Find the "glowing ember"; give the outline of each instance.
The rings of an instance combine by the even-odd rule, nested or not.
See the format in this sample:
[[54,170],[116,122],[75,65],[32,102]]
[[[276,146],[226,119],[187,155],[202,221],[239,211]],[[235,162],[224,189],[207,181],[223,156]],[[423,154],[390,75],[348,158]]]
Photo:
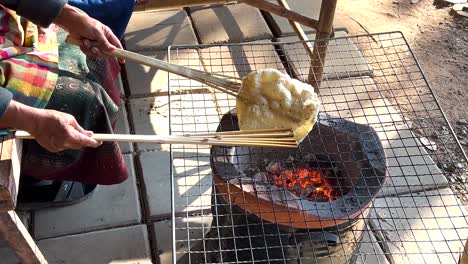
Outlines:
[[292,169],[282,169],[278,163],[271,163],[268,167],[267,171],[269,176],[270,184],[286,189],[296,195],[302,197],[306,197],[310,200],[314,200],[323,201],[323,200],[332,201],[336,199],[339,193],[327,180],[320,171],[312,168],[306,164],[298,164]]

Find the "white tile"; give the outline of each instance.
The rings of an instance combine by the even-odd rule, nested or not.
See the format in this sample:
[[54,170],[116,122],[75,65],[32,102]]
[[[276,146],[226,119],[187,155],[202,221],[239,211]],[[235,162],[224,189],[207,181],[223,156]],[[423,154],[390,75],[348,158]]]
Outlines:
[[115,81],[115,82],[119,89],[120,93],[120,95],[122,98],[125,97],[125,93],[123,83],[121,74],[119,73]]
[[396,197],[377,198],[371,211],[371,225],[377,236],[382,241],[394,263],[457,263],[459,255],[462,251],[468,235],[468,214],[449,188],[429,191]]
[[[168,77],[168,73],[164,71],[137,63],[128,61],[125,65],[130,95],[143,95],[153,93],[162,92],[166,92],[168,88],[167,83]],[[167,51],[140,51],[139,54],[156,59],[167,61]]]
[[392,195],[400,193],[404,193],[421,191],[427,189],[448,187],[448,181],[441,171],[434,162],[423,146],[415,140],[416,137],[405,124],[394,126],[389,126],[379,129],[377,132],[384,148],[387,161],[387,170],[388,176],[380,195]]
[[200,50],[202,60],[208,72],[212,72],[235,77],[243,77],[252,71],[269,68],[273,68],[284,72],[284,68],[280,59],[280,58],[270,40],[258,40],[260,41],[247,42],[246,45],[222,46],[216,46],[204,48]]
[[385,153],[387,165],[387,179],[380,195],[413,192],[436,187],[445,187],[448,183],[445,177],[422,145],[415,141],[416,137],[406,124],[396,105],[383,97],[372,78],[368,77],[337,80],[330,80],[323,82],[320,95],[321,109],[333,118],[342,118],[360,124],[368,125],[374,129],[379,138]]
[[[198,212],[202,210],[209,210],[211,205],[211,198],[212,176],[209,160],[209,148],[198,148],[195,146],[186,145],[173,151],[173,160],[172,165],[174,184],[174,195],[175,199],[176,213],[185,212]],[[150,215],[155,218],[167,217],[171,212],[171,192],[170,171],[171,167],[170,154],[168,151],[155,151],[151,152],[144,152],[139,156],[142,167],[143,175],[147,191],[149,203]]]
[[0,256],[2,264],[16,264],[20,263],[19,259],[16,256],[14,252],[8,245],[6,241],[4,241],[0,240],[1,245],[0,248]]
[[[324,78],[333,79],[354,76],[368,76],[371,74],[372,70],[360,51],[358,49],[353,43],[351,39],[334,39],[329,41],[327,54],[324,64]],[[289,61],[298,72],[302,78],[307,79],[311,63],[311,59],[301,43],[295,43],[282,45],[284,50],[289,59]],[[299,40],[297,36],[292,36],[290,37],[284,37],[279,39],[280,42],[293,42]],[[336,38],[344,37],[348,36],[346,32],[339,31],[334,33]],[[315,34],[308,35],[309,40],[315,40]]]
[[184,44],[193,45],[198,43],[192,27],[184,10],[173,10],[169,11],[160,11],[138,12],[133,13],[128,25],[125,36],[126,49],[133,51],[163,49],[171,45],[179,45]]
[[[130,130],[129,121],[127,115],[127,111],[125,105],[125,104],[122,100],[121,104],[117,118],[115,127],[114,132],[116,134],[130,134]],[[122,153],[127,154],[133,152],[133,147],[132,143],[128,142],[119,142],[119,145]]]
[[31,212],[29,211],[24,211],[16,210],[16,212],[18,216],[21,220],[26,229],[30,230],[29,229],[31,225]]
[[44,254],[49,263],[87,264],[92,263],[135,264],[152,263],[148,240],[147,229],[145,225],[127,227],[100,231],[99,231],[42,240],[37,243]]
[[[207,232],[209,232],[212,220],[212,215],[207,215],[205,216],[177,217],[175,226],[176,236],[177,260],[178,260],[190,251],[197,251],[197,247],[202,246],[201,249],[203,249],[203,240]],[[159,256],[162,264],[167,264],[172,263],[172,220],[165,220],[163,221],[159,221],[154,223],[156,241],[157,241]],[[191,257],[194,258],[193,253]]]
[[172,134],[202,133],[207,132],[215,132],[221,118],[221,113],[219,107],[213,99],[212,94],[189,94],[183,95],[171,96],[171,128]]
[[[168,74],[168,72],[151,67],[142,65],[138,63],[128,62],[125,65],[129,85],[130,95],[134,96],[138,95],[167,94],[168,90],[168,80],[170,80],[171,91],[183,90],[200,88],[201,84],[197,82],[172,74]],[[168,57],[168,51],[142,51],[138,53],[147,57],[191,68],[191,69],[202,70],[203,68],[197,51],[192,49],[180,49],[176,50],[173,49]]]
[[[169,98],[166,96],[157,96],[134,99],[129,100],[136,134],[153,135],[169,135],[170,131],[174,135],[180,135],[190,133],[215,132],[220,119],[219,110],[215,103],[211,94],[183,94],[181,95],[171,95],[171,104],[169,107]],[[158,150],[167,150],[170,146],[157,144],[141,143],[137,143],[138,149],[143,151]],[[171,125],[169,130],[169,121]],[[168,119],[171,115],[171,120]]]
[[386,258],[385,254],[382,249],[378,243],[376,238],[374,234],[367,228],[363,233],[363,237],[360,243],[360,246],[357,252],[356,264],[390,264]]
[[191,15],[193,22],[195,28],[202,44],[220,43],[224,43],[228,42],[233,43],[237,43],[262,39],[271,39],[272,35],[259,10],[248,5],[242,4],[235,4],[237,5],[220,6],[201,8],[191,8]]
[[[318,20],[320,12],[321,2],[316,0],[312,1],[306,0],[295,0],[291,1],[287,1],[290,9],[313,19]],[[265,17],[269,23],[272,30],[277,36],[285,36],[294,35],[295,32],[287,19],[277,15],[268,13]],[[347,29],[340,19],[339,16],[335,15],[334,20],[333,26],[335,31],[347,31]],[[303,30],[308,34],[317,31],[315,29],[304,26],[302,26]],[[278,0],[267,0],[274,4],[278,4]]]
[[[130,113],[131,113],[135,131],[135,134],[144,135],[169,135],[169,111],[168,96],[159,96],[157,97],[149,97],[134,99],[130,99]],[[168,149],[169,145],[164,147],[159,144],[141,143],[137,143],[138,150],[155,150]]]
[[360,78],[348,78],[337,80],[324,80],[320,89],[321,110],[332,116],[346,119],[352,122],[369,125],[375,128],[379,128],[385,126],[390,126],[403,121],[400,111],[398,111],[395,104],[385,99],[372,78],[364,76]]
[[89,198],[84,201],[77,204],[58,208],[47,209],[36,211],[34,217],[34,230],[36,239],[40,239],[101,229],[124,225],[140,223],[141,215],[132,155],[123,155],[129,171],[129,176],[128,180],[120,184],[111,186],[98,186],[94,194]]

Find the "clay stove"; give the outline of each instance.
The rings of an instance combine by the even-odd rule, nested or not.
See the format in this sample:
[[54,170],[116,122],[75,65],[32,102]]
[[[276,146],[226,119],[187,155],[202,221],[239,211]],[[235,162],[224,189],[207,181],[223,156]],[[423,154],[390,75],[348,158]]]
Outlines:
[[[385,158],[382,146],[375,131],[370,127],[331,117],[325,114],[321,114],[318,122],[308,136],[296,150],[283,149],[214,146],[211,150],[211,162],[214,178],[212,206],[213,219],[212,228],[208,236],[209,242],[205,252],[211,252],[211,262],[256,263],[352,263],[366,224],[370,204],[385,180]],[[238,130],[235,110],[222,117],[218,131]]]

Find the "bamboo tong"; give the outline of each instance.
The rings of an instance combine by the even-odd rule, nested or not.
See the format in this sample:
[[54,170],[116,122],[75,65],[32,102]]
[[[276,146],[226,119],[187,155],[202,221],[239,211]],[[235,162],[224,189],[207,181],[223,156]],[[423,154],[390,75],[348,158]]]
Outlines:
[[[129,51],[121,49],[117,49],[112,52],[106,54],[107,55],[123,59],[144,65],[166,71],[184,77],[201,82],[227,94],[237,97],[237,93],[241,86],[241,79],[236,77],[222,75],[220,74],[210,73],[174,64]],[[66,42],[69,44],[79,46],[81,41],[67,36]]]
[[[165,136],[153,135],[114,134],[94,134],[93,139],[100,141],[127,142],[142,143],[175,144],[217,145],[234,146],[248,146],[271,147],[293,148],[297,147],[297,142],[291,130],[285,129],[263,129],[259,130],[234,131],[211,133],[206,133],[188,134],[180,136],[172,135]],[[21,139],[34,139],[34,137],[25,131],[16,131],[15,137]]]

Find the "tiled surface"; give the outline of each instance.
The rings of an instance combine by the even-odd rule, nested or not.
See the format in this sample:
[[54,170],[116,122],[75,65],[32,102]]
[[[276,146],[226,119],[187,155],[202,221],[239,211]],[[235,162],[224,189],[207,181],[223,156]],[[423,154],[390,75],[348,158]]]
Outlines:
[[36,239],[40,239],[100,229],[109,228],[117,226],[140,223],[141,217],[140,206],[139,204],[133,164],[133,159],[131,155],[124,156],[129,172],[129,179],[122,184],[110,186],[98,186],[93,196],[82,202],[77,204],[59,208],[40,210],[35,212],[34,219],[34,234]]
[[31,215],[32,215],[31,211],[24,211],[16,210],[16,212],[18,216],[21,220],[26,229],[29,229],[31,225]]
[[375,200],[374,207],[371,211],[371,227],[380,231],[380,239],[385,243],[386,249],[395,263],[457,263],[459,255],[464,246],[462,242],[468,237],[468,215],[458,203],[457,199],[449,188],[393,197],[380,198]]
[[447,186],[448,182],[422,145],[417,143],[414,135],[408,127],[399,112],[392,103],[383,97],[371,77],[364,77],[354,79],[325,81],[322,85],[320,97],[322,104],[322,109],[335,118],[343,118],[359,124],[369,124],[378,135],[384,149],[387,160],[387,179],[380,195],[391,195]]
[[390,264],[386,258],[385,254],[382,249],[378,243],[376,238],[373,232],[366,228],[366,230],[364,231],[360,246],[357,252],[358,256],[356,260],[356,264]]
[[[168,96],[159,96],[157,97],[149,97],[134,99],[130,99],[130,107],[135,133],[143,135],[169,135],[169,113]],[[161,150],[162,148],[161,144],[139,143],[137,145],[138,150],[142,151],[151,150]],[[168,149],[167,145],[165,149]]]
[[[176,242],[177,254],[177,260],[179,260],[190,250],[195,251],[200,245],[204,236],[210,229],[212,218],[212,216],[206,216],[178,217],[176,219],[176,237],[178,241]],[[155,235],[157,243],[159,247],[159,255],[161,264],[167,264],[172,263],[172,220],[164,220],[154,223]]]
[[[291,10],[314,19],[318,20],[320,12],[321,1],[295,0],[289,0],[287,2]],[[273,33],[278,37],[290,36],[295,34],[287,19],[277,15],[273,14],[267,14],[265,17],[271,26]],[[335,16],[333,26],[336,31],[347,31],[346,26],[342,22],[339,17]],[[306,34],[315,33],[316,31],[315,29],[303,26],[302,27]],[[278,4],[278,0],[267,0],[274,4]]]
[[250,6],[243,4],[236,4],[238,5],[217,6],[210,8],[191,8],[191,16],[197,33],[202,44],[223,43],[229,42],[232,43],[237,43],[262,39],[271,39],[273,36],[268,27],[259,10]]
[[[185,95],[171,95],[172,108],[171,109],[171,129],[172,134],[182,134],[211,131],[216,131],[217,124],[212,122],[213,118],[219,120],[218,113],[218,109],[211,94],[189,94]],[[135,133],[149,135],[169,135],[169,113],[168,96],[155,96],[129,100],[135,129]],[[167,146],[162,146],[157,144],[137,143],[138,150],[145,151],[167,149]]]
[[[143,95],[152,93],[163,92],[167,91],[168,73],[164,71],[160,70],[147,66],[142,65],[138,63],[130,62],[126,62],[125,67],[129,88],[130,95]],[[139,54],[161,60],[167,61],[167,51],[140,51]]]
[[[136,134],[147,135],[169,135],[169,113],[168,96],[160,96],[158,97],[149,97],[134,99],[130,99],[130,105],[135,131]],[[139,151],[163,150],[162,149],[168,150],[169,146],[159,144],[143,143],[137,143],[137,147]]]
[[211,132],[215,132],[218,125],[218,121],[220,120],[221,111],[215,102],[212,94],[189,94],[185,95],[175,95],[171,96],[171,129],[173,134],[179,134]]
[[398,126],[386,127],[376,132],[382,140],[387,160],[387,171],[388,177],[380,195],[386,195],[386,196],[420,191],[433,188],[442,188],[448,186],[448,181],[422,145],[415,140],[415,136],[406,125],[400,125]]
[[123,83],[122,76],[123,75],[119,74],[118,75],[115,82],[117,86],[118,87],[120,92],[120,96],[123,98],[125,98],[125,93]]
[[133,13],[125,34],[125,38],[126,48],[131,51],[154,50],[163,49],[171,45],[189,44],[190,45],[197,44],[197,40],[188,18],[186,12],[182,10],[174,10],[170,11],[157,11],[139,12]]
[[[130,134],[130,129],[129,122],[127,114],[127,112],[124,101],[122,101],[121,104],[118,114],[114,131],[114,133],[119,134]],[[133,147],[132,143],[128,142],[119,142],[119,146],[123,154],[127,154],[132,152],[133,151]]]
[[42,240],[37,243],[39,247],[50,263],[84,264],[95,263],[147,264],[152,263],[148,240],[147,227],[144,225],[133,226],[73,235],[50,239]]
[[[329,41],[327,54],[325,59],[324,74],[324,79],[336,79],[340,77],[349,77],[369,75],[373,72],[372,71],[359,50],[357,48],[350,39],[338,39]],[[290,59],[293,66],[303,78],[308,76],[311,61],[308,54],[300,43],[284,45],[283,46],[285,53]],[[279,38],[278,42],[292,42],[300,40],[295,36]],[[348,36],[346,32],[339,31],[334,34],[336,38],[344,37]],[[316,35],[308,35],[309,40],[314,40]]]
[[392,103],[385,99],[372,78],[363,76],[365,77],[359,78],[332,80],[327,80],[323,81],[320,90],[321,110],[332,116],[346,119],[359,124],[368,124],[375,128],[385,126],[391,126],[397,123],[403,122],[403,118]]
[[236,77],[243,77],[254,70],[269,68],[273,68],[284,72],[284,69],[281,60],[273,45],[269,45],[272,40],[261,40],[257,41],[244,43],[247,45],[235,46],[219,46],[204,48],[200,50],[202,60],[205,67],[208,72],[222,73],[224,75]]
[[[175,182],[174,194],[176,207],[176,213],[187,212],[199,212],[202,210],[209,210],[211,205],[211,194],[212,178],[211,169],[209,163],[209,149],[193,146],[193,150],[187,145],[182,148],[173,150],[173,178]],[[149,209],[151,217],[156,219],[166,217],[171,214],[170,203],[171,199],[170,166],[170,157],[168,151],[154,151],[152,152],[144,152],[139,156],[148,197],[149,205]]]
[[[171,86],[182,90],[191,88],[194,86],[201,86],[201,84],[195,82],[187,79],[178,78],[173,74],[168,74],[168,72],[139,64],[131,62],[127,62],[125,66],[131,96],[137,96],[157,94],[167,94],[168,90],[168,80],[171,80]],[[202,70],[202,67],[200,59],[196,50],[184,49],[184,52],[179,52],[173,51],[169,58],[167,50],[161,51],[147,51],[139,52],[140,54],[148,57],[189,67],[193,69]]]
[[10,248],[6,242],[0,240],[0,253],[1,263],[4,264],[18,264],[19,262],[19,261],[14,252]]

